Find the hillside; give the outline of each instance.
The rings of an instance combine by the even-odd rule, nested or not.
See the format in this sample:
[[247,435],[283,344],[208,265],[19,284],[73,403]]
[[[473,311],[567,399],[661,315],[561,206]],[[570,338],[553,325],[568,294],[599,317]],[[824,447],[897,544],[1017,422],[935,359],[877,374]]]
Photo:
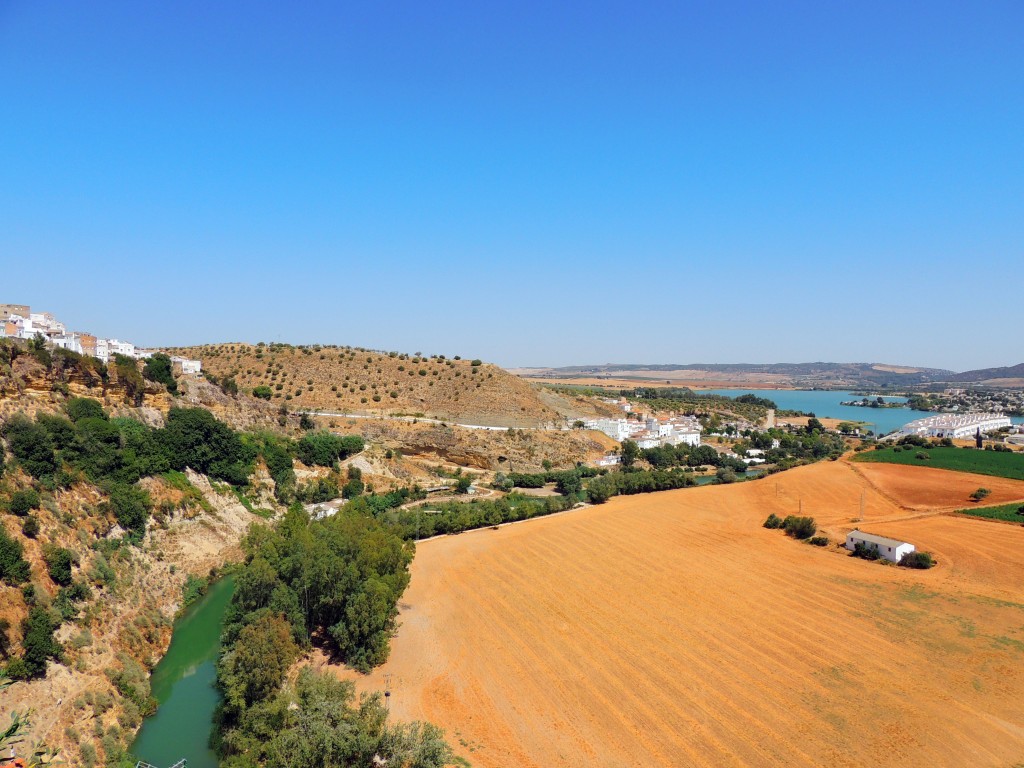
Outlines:
[[263,386],[270,389],[270,402],[292,410],[305,408],[345,413],[392,415],[409,414],[490,426],[535,426],[560,420],[559,413],[542,402],[530,384],[495,365],[475,361],[332,346],[297,347],[279,344],[261,345],[229,343],[166,350],[170,353],[202,360],[204,371],[220,379],[231,377],[243,391]]
[[806,363],[734,364],[695,363],[691,364],[617,364],[521,369],[514,372],[527,378],[561,379],[608,379],[664,382],[674,384],[738,386],[758,384],[782,387],[821,388],[836,387],[911,387],[933,381],[946,380],[954,373],[948,370],[874,363],[847,363],[810,362]]
[[[990,368],[973,370],[951,375],[944,378],[944,381],[962,383],[983,383],[995,386],[1024,386],[1024,362],[1013,366]],[[1003,384],[1000,382],[1008,382]]]

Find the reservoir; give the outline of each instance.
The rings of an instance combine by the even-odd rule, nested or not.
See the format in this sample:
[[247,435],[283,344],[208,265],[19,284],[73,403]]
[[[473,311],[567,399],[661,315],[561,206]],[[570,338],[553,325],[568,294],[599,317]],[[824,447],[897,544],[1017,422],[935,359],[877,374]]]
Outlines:
[[[876,408],[840,405],[841,402],[862,399],[863,395],[856,395],[850,391],[759,389],[754,390],[734,389],[715,389],[711,390],[695,390],[703,394],[712,394],[736,397],[745,394],[751,394],[773,400],[780,409],[814,413],[816,417],[833,418],[853,422],[867,422],[869,428],[879,435],[886,434],[900,428],[908,422],[936,414],[932,412],[914,410],[906,408]],[[906,398],[885,396],[886,402],[907,402]],[[1022,423],[1022,418],[1013,418],[1014,423]]]
[[216,666],[224,615],[234,589],[233,576],[227,576],[214,583],[200,600],[188,607],[175,623],[172,640],[167,653],[154,669],[151,678],[152,693],[159,703],[156,714],[145,720],[131,750],[135,758],[161,768],[166,768],[183,759],[187,760],[188,768],[217,768],[218,761],[208,744],[214,712],[221,696],[215,687]]

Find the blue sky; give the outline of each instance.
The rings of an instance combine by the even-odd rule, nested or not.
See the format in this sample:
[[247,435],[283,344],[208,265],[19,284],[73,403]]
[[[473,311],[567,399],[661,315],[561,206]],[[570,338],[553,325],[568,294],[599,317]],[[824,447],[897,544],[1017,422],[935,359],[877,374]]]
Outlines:
[[76,326],[153,345],[236,340],[334,343],[480,357],[506,365],[647,362],[882,361],[963,369],[1024,361],[1019,329],[1024,261],[1024,3],[1015,2],[547,3],[61,3],[0,1],[0,299],[49,309]]

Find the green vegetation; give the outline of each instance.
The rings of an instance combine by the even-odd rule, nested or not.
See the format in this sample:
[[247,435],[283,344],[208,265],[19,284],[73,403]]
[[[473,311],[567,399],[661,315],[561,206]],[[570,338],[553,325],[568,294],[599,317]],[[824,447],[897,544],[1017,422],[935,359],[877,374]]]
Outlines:
[[156,353],[146,360],[143,371],[143,377],[148,380],[163,384],[172,395],[177,393],[177,383],[173,375],[173,365],[169,356],[161,353]]
[[413,545],[404,540],[399,528],[372,517],[368,502],[360,498],[324,520],[313,521],[298,507],[292,508],[274,529],[252,528],[243,543],[247,561],[237,578],[236,589],[225,619],[224,650],[218,666],[218,683],[224,693],[214,743],[224,766],[360,766],[372,764],[374,756],[386,758],[389,764],[429,768],[446,764],[452,756],[439,730],[429,725],[390,726],[379,696],[363,698],[356,707],[352,685],[303,669],[294,685],[284,683],[287,669],[314,637],[345,662],[364,672],[386,660],[397,614],[397,602],[408,583]]
[[798,539],[809,539],[816,533],[817,529],[815,520],[811,517],[791,516],[787,516],[783,522],[782,528],[788,535]]
[[334,466],[337,462],[364,450],[364,440],[359,436],[340,436],[324,431],[306,433],[298,442],[295,447],[296,456],[305,464],[309,466]]
[[19,490],[12,494],[8,506],[11,513],[20,516],[26,516],[33,510],[38,508],[40,504],[40,497],[37,491],[33,489]]
[[990,507],[979,507],[967,508],[958,510],[958,513],[965,514],[977,517],[1014,522],[1024,524],[1024,504],[1018,502]]
[[260,385],[253,388],[252,395],[257,398],[267,400],[271,400],[274,391],[268,385]]
[[949,470],[1024,480],[1024,454],[1014,453],[929,445],[924,452],[928,459],[917,458],[921,452],[899,445],[856,454],[854,461],[889,463],[909,465],[919,465],[927,461],[928,466]]
[[928,569],[936,565],[931,554],[927,552],[915,551],[916,552],[907,553],[902,556],[898,564],[900,566],[915,569]]
[[74,561],[73,553],[66,549],[52,545],[46,545],[43,549],[43,556],[49,575],[54,582],[62,586],[68,586],[72,580],[72,568]]
[[5,528],[0,524],[0,580],[12,586],[16,586],[27,581],[30,575],[30,565],[24,558],[23,546],[21,542],[9,536]]
[[773,513],[771,513],[763,524],[763,527],[769,529],[779,529],[783,527],[783,519]]
[[8,676],[14,679],[26,679],[44,675],[47,661],[52,658],[57,659],[61,658],[62,648],[52,636],[60,623],[42,606],[36,605],[31,608],[28,615],[22,622],[23,638],[22,642],[23,652],[21,656],[13,659],[8,663],[6,672]]

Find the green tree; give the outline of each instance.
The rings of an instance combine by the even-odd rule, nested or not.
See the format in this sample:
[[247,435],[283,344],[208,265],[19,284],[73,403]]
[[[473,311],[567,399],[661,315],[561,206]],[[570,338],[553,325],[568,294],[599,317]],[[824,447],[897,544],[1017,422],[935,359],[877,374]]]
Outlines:
[[9,584],[16,585],[23,583],[28,580],[30,573],[29,563],[23,557],[23,547],[21,542],[9,536],[4,527],[0,524],[0,579]]
[[107,417],[100,402],[92,398],[76,397],[70,399],[65,406],[65,411],[72,422],[76,422],[83,418],[91,418],[106,419]]
[[33,489],[27,489],[14,492],[11,496],[8,506],[11,513],[20,516],[28,515],[32,510],[38,508],[40,504],[40,498],[38,493]]
[[632,467],[641,455],[641,450],[635,441],[627,439],[621,442],[621,464],[625,467]]
[[53,581],[62,586],[68,586],[72,580],[72,568],[74,557],[72,552],[64,548],[50,544],[43,547],[43,556],[50,576]]
[[228,707],[240,711],[271,696],[279,688],[290,665],[298,657],[299,649],[292,637],[292,627],[282,616],[264,613],[242,629],[232,647],[224,656],[220,665],[220,682]]
[[148,380],[163,384],[172,395],[177,394],[178,386],[173,374],[173,365],[170,357],[162,353],[155,353],[147,359],[143,371],[143,377]]

